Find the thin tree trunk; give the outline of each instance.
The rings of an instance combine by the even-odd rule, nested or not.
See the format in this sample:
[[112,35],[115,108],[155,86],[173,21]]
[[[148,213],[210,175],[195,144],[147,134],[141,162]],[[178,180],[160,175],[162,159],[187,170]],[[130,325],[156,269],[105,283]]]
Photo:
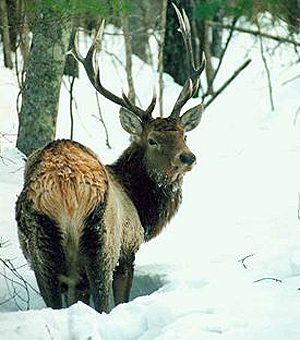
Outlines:
[[30,31],[27,19],[25,12],[25,4],[23,0],[18,0],[17,3],[17,8],[19,15],[19,21],[23,24],[21,24],[19,29],[20,39],[20,48],[23,59],[23,68],[25,71],[29,60],[30,50]]
[[[170,74],[178,84],[183,85],[188,77],[188,63],[186,58],[186,54],[184,44],[181,38],[180,33],[176,30],[179,26],[178,19],[175,11],[169,0],[168,2],[166,18],[166,22],[165,41],[163,58],[164,62],[164,71]],[[192,2],[194,1],[188,0],[173,0],[177,7],[185,10],[189,18],[192,18]],[[195,38],[192,33],[193,47],[195,44],[194,40]]]
[[132,46],[130,33],[129,28],[128,15],[122,11],[122,9],[121,8],[120,14],[122,29],[123,27],[125,45],[126,61],[126,71],[127,79],[129,90],[128,97],[132,103],[135,103],[136,95],[134,87],[133,79],[132,74]]
[[159,42],[159,49],[158,62],[159,82],[159,111],[160,117],[163,117],[163,89],[164,91],[163,73],[164,69],[163,64],[163,58],[164,48],[165,38],[166,20],[167,4],[167,0],[163,0],[162,2],[161,17],[161,23],[160,28],[161,32]]
[[11,45],[9,31],[9,27],[8,14],[6,0],[0,0],[0,21],[2,24],[2,33],[3,45],[4,59],[4,63],[5,67],[12,69],[13,67],[13,63],[11,53]]
[[210,44],[208,32],[208,27],[204,21],[204,50],[206,62],[206,65],[205,69],[207,81],[207,93],[209,94],[213,94],[214,90],[213,89],[213,85],[214,69],[212,63],[212,58]]
[[17,147],[23,152],[28,155],[36,149],[43,146],[55,138],[56,124],[60,90],[66,55],[72,29],[72,19],[67,15],[46,11],[42,14],[38,15],[35,26],[33,30],[33,37],[31,53],[27,71],[26,78],[22,95],[22,105],[19,120],[19,128],[17,142]]

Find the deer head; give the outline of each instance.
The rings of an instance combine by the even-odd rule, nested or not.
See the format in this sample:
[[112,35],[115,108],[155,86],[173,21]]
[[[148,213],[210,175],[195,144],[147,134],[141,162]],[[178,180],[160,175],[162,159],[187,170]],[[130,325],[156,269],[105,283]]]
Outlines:
[[127,96],[123,92],[120,98],[108,90],[101,84],[100,77],[100,70],[96,60],[97,52],[99,51],[104,30],[104,21],[103,21],[85,58],[80,54],[75,38],[72,50],[73,55],[78,61],[82,63],[91,82],[95,89],[101,94],[113,102],[121,106],[119,118],[122,126],[124,130],[133,136],[132,141],[135,145],[143,150],[144,156],[143,162],[150,175],[159,181],[167,183],[172,183],[181,178],[184,173],[191,170],[196,161],[196,157],[187,146],[186,141],[186,133],[192,130],[199,124],[203,110],[202,103],[188,110],[182,114],[181,112],[184,105],[198,90],[200,85],[200,76],[205,66],[204,60],[199,68],[195,67],[191,41],[191,30],[189,20],[184,10],[180,13],[177,7],[173,4],[178,17],[180,26],[179,30],[183,38],[189,63],[189,76],[185,83],[169,116],[165,118],[153,118],[152,115],[156,102],[156,97],[155,93],[149,105],[145,111],[131,102]]

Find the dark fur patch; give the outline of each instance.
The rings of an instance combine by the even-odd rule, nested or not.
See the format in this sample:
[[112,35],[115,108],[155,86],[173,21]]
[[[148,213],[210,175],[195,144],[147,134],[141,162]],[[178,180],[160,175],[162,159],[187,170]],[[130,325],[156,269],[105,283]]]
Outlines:
[[81,238],[80,247],[81,254],[84,258],[84,264],[86,275],[82,275],[81,286],[88,286],[88,289],[92,296],[95,309],[99,312],[108,311],[109,294],[111,289],[112,281],[112,269],[110,263],[110,259],[106,243],[106,231],[104,227],[104,213],[106,205],[106,196],[105,198],[84,221],[84,225],[83,234]]
[[98,205],[86,218],[84,221],[84,227],[83,234],[81,238],[80,247],[82,254],[87,254],[90,256],[96,256],[100,249],[103,243],[103,238],[105,237],[103,234],[103,220],[106,203],[106,197],[105,200]]
[[143,148],[133,143],[121,156],[115,163],[108,167],[124,185],[129,196],[135,205],[137,209],[145,234],[146,240],[149,240],[159,234],[163,228],[176,212],[181,201],[181,183],[166,184],[162,186],[154,178],[150,176],[145,167],[143,162],[144,154]]
[[65,263],[65,256],[62,247],[62,236],[56,222],[51,219],[47,216],[38,212],[34,209],[31,201],[26,198],[26,191],[23,190],[17,201],[16,208],[16,216],[19,232],[20,243],[25,256],[31,262],[41,294],[47,306],[54,308],[62,308],[61,295],[61,286],[59,280],[59,276],[65,274],[66,270]]

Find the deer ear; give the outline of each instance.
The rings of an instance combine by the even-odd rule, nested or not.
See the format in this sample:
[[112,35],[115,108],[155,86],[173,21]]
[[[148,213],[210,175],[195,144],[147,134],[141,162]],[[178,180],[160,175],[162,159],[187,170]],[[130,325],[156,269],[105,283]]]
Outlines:
[[143,132],[143,127],[142,122],[138,116],[132,112],[122,107],[120,110],[120,121],[122,126],[124,130],[131,134],[135,135],[139,135]]
[[180,117],[180,121],[182,126],[186,133],[187,132],[192,130],[196,127],[197,127],[200,122],[204,108],[202,104],[200,104],[192,108],[187,111]]

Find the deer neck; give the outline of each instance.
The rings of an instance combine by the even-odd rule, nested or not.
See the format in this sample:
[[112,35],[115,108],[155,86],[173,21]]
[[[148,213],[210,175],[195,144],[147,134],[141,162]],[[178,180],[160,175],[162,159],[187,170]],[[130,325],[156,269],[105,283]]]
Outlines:
[[126,192],[134,204],[138,212],[145,234],[145,240],[147,241],[158,235],[166,224],[167,224],[177,211],[182,199],[182,177],[172,183],[167,183],[159,176],[151,175],[151,171],[148,171],[144,162],[144,153],[143,148],[133,143],[129,148],[125,150],[118,160],[107,168],[121,184],[125,188]]

